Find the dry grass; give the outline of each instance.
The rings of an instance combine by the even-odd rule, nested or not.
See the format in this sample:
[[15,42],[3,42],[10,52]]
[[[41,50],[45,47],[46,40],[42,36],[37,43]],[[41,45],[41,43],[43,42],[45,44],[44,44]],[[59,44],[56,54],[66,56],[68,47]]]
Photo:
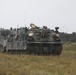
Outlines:
[[[64,49],[61,55],[59,56],[45,56],[29,55],[16,55],[6,54],[0,53],[0,75],[76,75],[76,47],[74,47],[74,49],[71,49],[74,45],[66,44],[65,46],[64,44]],[[75,45],[76,46],[76,43]]]

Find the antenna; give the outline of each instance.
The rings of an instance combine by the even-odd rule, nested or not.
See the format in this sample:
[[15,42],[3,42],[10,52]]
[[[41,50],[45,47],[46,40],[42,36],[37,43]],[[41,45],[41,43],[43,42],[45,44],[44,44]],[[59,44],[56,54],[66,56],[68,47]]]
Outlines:
[[26,27],[25,23],[26,25],[26,12],[24,12],[24,18],[23,16],[24,21],[23,19],[24,22],[23,23],[25,26]]
[[19,28],[19,24],[17,24],[17,28]]

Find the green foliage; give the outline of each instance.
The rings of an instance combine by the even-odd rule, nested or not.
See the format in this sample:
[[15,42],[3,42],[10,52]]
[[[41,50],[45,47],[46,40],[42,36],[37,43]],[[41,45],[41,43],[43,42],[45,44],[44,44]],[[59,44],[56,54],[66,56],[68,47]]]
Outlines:
[[67,43],[63,45],[63,49],[66,51],[76,51],[76,43]]

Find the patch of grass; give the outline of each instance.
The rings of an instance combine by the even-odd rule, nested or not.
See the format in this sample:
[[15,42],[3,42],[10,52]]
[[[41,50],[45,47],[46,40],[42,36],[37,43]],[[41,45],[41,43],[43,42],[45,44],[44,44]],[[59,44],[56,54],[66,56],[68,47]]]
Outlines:
[[[76,48],[75,46],[72,50],[72,46],[76,45],[76,44],[65,44],[67,45],[62,45],[64,46],[64,50],[63,50],[61,55],[59,56],[44,56],[30,55],[26,54],[28,55],[15,55],[0,53],[0,75],[76,75],[76,53],[75,49],[76,51],[75,47]],[[73,52],[70,52],[71,51]]]

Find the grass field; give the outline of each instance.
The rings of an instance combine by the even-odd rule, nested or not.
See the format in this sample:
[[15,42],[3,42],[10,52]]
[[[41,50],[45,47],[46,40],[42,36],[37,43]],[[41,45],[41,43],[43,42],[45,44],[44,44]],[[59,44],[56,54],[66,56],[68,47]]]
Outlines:
[[64,48],[61,55],[59,56],[45,56],[29,55],[15,55],[0,53],[0,75],[76,75],[76,43],[72,43],[72,44],[69,43],[64,45],[63,44]]

